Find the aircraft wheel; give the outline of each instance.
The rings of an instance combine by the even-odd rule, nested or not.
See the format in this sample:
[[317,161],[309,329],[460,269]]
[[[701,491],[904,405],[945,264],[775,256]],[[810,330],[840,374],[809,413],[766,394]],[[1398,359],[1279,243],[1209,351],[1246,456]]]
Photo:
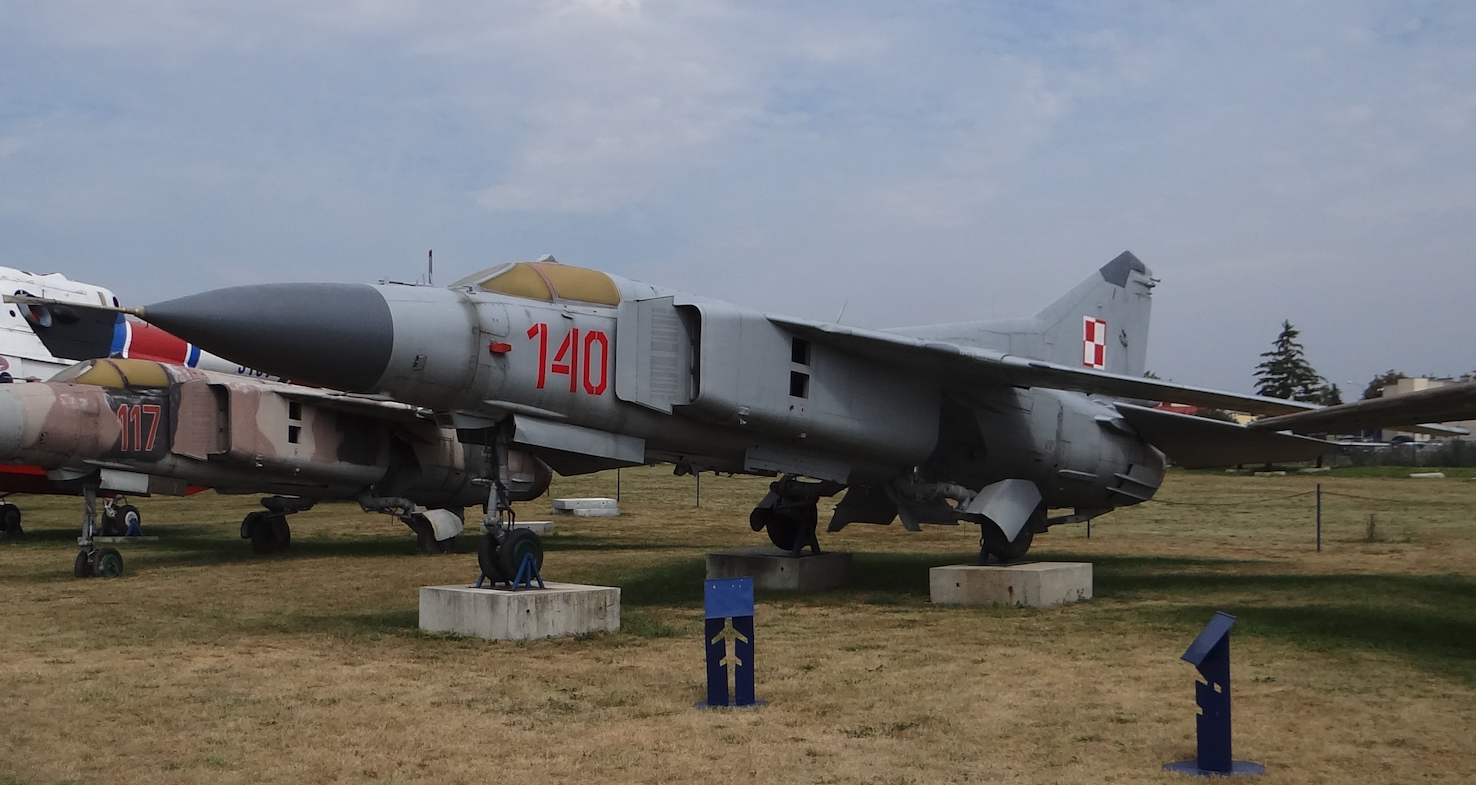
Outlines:
[[416,513],[407,524],[416,534],[419,552],[424,555],[439,555],[456,552],[456,537],[452,537],[442,541],[436,539],[434,528],[425,516]]
[[113,548],[104,548],[93,551],[91,561],[92,573],[100,577],[111,578],[120,577],[123,573],[123,562],[120,552]]
[[131,531],[141,531],[141,515],[137,507],[130,504],[119,507],[116,511],[116,517],[120,530],[120,536],[128,536]]
[[268,515],[269,528],[273,531],[276,541],[276,551],[280,553],[290,550],[291,538],[290,524],[286,515],[278,514]]
[[1019,533],[1013,542],[1009,541],[996,523],[986,520],[981,522],[981,537],[984,550],[993,555],[1003,563],[1015,562],[1024,558],[1033,541],[1033,534],[1028,523]]
[[767,526],[777,515],[771,508],[763,507],[755,507],[750,514],[750,526],[753,532],[763,531]]
[[489,532],[482,536],[478,549],[478,563],[483,574],[495,582],[511,580],[512,576],[504,577],[499,560],[499,542],[493,533]]
[[8,503],[0,503],[0,535],[17,535],[22,534],[21,521],[21,511],[18,506]]
[[772,544],[778,548],[788,551],[792,551],[799,536],[800,524],[794,518],[766,509],[767,517],[765,528]]
[[91,555],[85,551],[79,551],[74,561],[74,577],[79,578],[86,578],[93,577],[93,571]]
[[287,551],[290,546],[290,529],[285,516],[274,515],[266,511],[257,511],[247,515],[242,526],[242,536],[251,538],[253,552],[264,555]]
[[526,556],[533,556],[534,564],[541,570],[544,553],[541,538],[535,533],[526,529],[513,529],[503,540],[498,550],[498,563],[504,575],[510,580],[515,579]]

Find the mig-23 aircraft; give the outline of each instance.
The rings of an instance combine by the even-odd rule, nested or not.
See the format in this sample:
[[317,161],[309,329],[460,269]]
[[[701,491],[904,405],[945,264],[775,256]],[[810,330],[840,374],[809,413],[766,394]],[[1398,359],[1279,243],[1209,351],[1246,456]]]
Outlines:
[[[0,386],[0,462],[28,465],[44,472],[53,492],[83,495],[85,508],[80,549],[73,568],[77,577],[120,575],[123,561],[115,549],[94,547],[95,500],[99,493],[183,495],[190,488],[210,487],[226,493],[268,493],[261,510],[246,515],[239,531],[257,553],[285,552],[291,542],[288,516],[326,500],[353,500],[365,510],[392,514],[416,532],[422,553],[449,551],[462,527],[462,508],[485,501],[489,493],[477,480],[495,472],[484,466],[485,450],[460,444],[454,430],[443,428],[417,406],[144,360],[104,358],[75,364],[47,381]],[[547,488],[551,473],[531,455],[511,450],[503,479],[513,500],[535,499]]]
[[[163,361],[192,368],[255,377],[264,375],[203,351],[147,323],[128,320],[119,314],[91,309],[90,305],[118,306],[118,300],[107,287],[69,279],[61,273],[40,274],[0,266],[0,290],[16,295],[42,298],[45,303],[11,304],[0,311],[0,383],[43,381],[79,360],[113,356]],[[14,493],[45,494],[68,493],[69,482],[52,480],[40,467],[0,462],[0,499]],[[116,535],[139,528],[141,513],[123,494],[108,495],[101,517],[103,534]],[[22,534],[20,507],[0,500],[0,537]]]
[[[981,554],[1016,561],[1050,525],[1083,521],[1152,498],[1164,478],[1166,456],[1189,468],[1312,458],[1329,450],[1329,442],[1154,409],[1153,402],[1173,402],[1274,416],[1316,409],[1308,404],[1180,385],[1143,377],[1153,278],[1147,266],[1124,252],[1033,318],[876,330],[773,315],[544,259],[489,268],[444,288],[417,285],[269,284],[219,289],[133,310],[138,316],[228,359],[288,378],[426,407],[470,443],[528,449],[562,474],[671,461],[680,473],[714,471],[777,476],[749,519],[781,549],[817,551],[817,500],[845,492],[828,525],[833,532],[851,523],[980,524]],[[492,525],[480,551],[485,569],[512,527]],[[491,505],[503,511],[495,476]]]

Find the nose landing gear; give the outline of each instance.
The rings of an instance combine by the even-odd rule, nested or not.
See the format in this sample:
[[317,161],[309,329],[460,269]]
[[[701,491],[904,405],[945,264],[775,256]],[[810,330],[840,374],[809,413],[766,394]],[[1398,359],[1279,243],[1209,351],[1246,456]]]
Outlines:
[[[483,578],[490,579],[494,584],[505,583],[511,588],[516,588],[515,583],[524,572],[523,565],[531,559],[534,575],[540,575],[545,551],[540,537],[530,530],[514,528],[515,514],[511,506],[510,491],[509,443],[511,439],[511,422],[505,422],[487,430],[492,438],[482,442],[490,454],[491,464],[496,466],[496,475],[480,482],[489,486],[487,512],[482,524],[483,536],[478,548],[478,562]],[[483,582],[479,577],[478,586]]]
[[122,557],[119,551],[111,547],[96,548],[93,539],[97,524],[96,485],[88,484],[83,487],[84,510],[81,536],[78,541],[79,551],[74,560],[74,576],[78,578],[96,577],[115,578],[121,576],[124,570]]

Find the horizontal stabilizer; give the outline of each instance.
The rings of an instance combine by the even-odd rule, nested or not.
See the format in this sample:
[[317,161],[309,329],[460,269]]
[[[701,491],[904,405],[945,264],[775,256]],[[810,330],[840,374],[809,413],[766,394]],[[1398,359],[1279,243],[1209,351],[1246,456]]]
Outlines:
[[1334,443],[1283,433],[1251,430],[1238,424],[1122,403],[1115,405],[1124,418],[1143,439],[1165,453],[1175,463],[1189,469],[1226,467],[1239,465],[1314,460],[1334,448]]
[[1462,382],[1395,396],[1346,403],[1316,410],[1261,419],[1247,426],[1255,430],[1282,430],[1334,432],[1347,432],[1374,428],[1417,427],[1423,431],[1446,435],[1466,435],[1466,429],[1433,426],[1434,423],[1470,420],[1476,420],[1476,382]]
[[900,334],[787,317],[769,316],[770,322],[814,342],[898,368],[902,368],[960,384],[1051,388],[1114,397],[1184,404],[1267,415],[1287,414],[1319,408],[1312,404],[1180,385],[1168,382],[1034,360],[995,351],[911,337]]

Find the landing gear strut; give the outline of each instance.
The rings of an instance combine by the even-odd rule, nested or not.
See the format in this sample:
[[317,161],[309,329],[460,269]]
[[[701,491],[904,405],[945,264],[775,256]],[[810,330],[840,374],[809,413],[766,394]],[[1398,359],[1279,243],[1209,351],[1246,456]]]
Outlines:
[[121,576],[124,570],[121,554],[114,548],[97,548],[93,541],[97,521],[96,486],[90,484],[83,487],[84,511],[81,536],[78,541],[79,551],[74,561],[74,576],[79,578],[94,577],[114,578]]
[[770,484],[770,491],[750,514],[750,525],[753,531],[766,530],[770,540],[776,547],[790,552],[792,556],[799,557],[805,547],[809,547],[812,555],[821,553],[817,535],[819,498],[833,496],[845,487],[832,481],[802,482],[792,474]]
[[494,584],[501,582],[513,584],[525,560],[531,558],[535,568],[541,572],[544,551],[540,536],[530,530],[514,528],[515,518],[508,489],[510,477],[508,452],[511,439],[510,420],[489,430],[494,437],[489,444],[484,443],[491,459],[495,460],[496,474],[485,482],[489,485],[487,511],[482,524],[483,536],[478,548],[478,562],[483,576],[491,579]]

